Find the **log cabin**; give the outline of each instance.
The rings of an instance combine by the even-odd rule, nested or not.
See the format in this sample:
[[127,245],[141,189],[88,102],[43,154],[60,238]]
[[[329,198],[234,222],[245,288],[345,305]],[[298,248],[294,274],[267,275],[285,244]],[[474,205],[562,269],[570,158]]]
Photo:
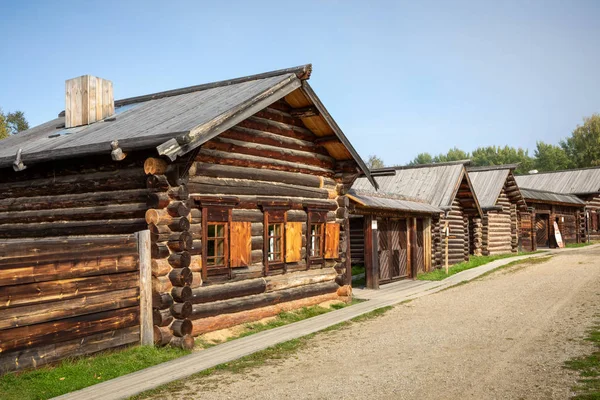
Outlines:
[[[395,167],[373,170],[371,178],[375,179],[379,187],[379,194],[394,196],[403,196],[410,199],[417,199],[441,210],[442,214],[438,216],[432,214],[431,229],[431,268],[441,268],[445,263],[446,246],[448,250],[448,262],[450,266],[469,259],[471,248],[471,230],[474,225],[474,220],[482,217],[482,212],[465,167],[469,160],[453,162],[401,167]],[[360,176],[352,187],[355,191],[363,193],[375,193],[376,191],[367,176]],[[444,233],[447,227],[447,235]]]
[[584,236],[587,241],[596,241],[600,240],[600,167],[593,167],[589,168],[575,169],[551,172],[522,175],[516,176],[517,183],[521,188],[553,192],[560,194],[570,195],[574,195],[585,202],[585,232]]
[[586,203],[578,197],[574,195],[519,188],[528,206],[527,211],[521,213],[521,237],[522,249],[526,251],[534,251],[540,248],[554,248],[558,246],[555,237],[555,230],[554,223],[556,222],[564,243],[577,243],[585,241],[585,223],[584,212]]
[[309,84],[311,65],[113,101],[113,82],[88,75],[66,81],[65,110],[54,119],[4,140],[0,152],[0,370],[12,370],[33,367],[64,358],[140,342],[138,258],[134,233],[150,230],[152,315],[154,344],[192,348],[194,335],[264,318],[285,311],[331,300],[349,298],[351,278],[349,248],[348,191],[360,172],[375,185],[368,169]]
[[400,196],[377,194],[350,189],[347,196],[350,200],[350,227],[351,257],[353,265],[365,265],[366,287],[370,289],[377,289],[382,284],[405,278],[414,278],[420,273],[430,271],[432,266],[432,219],[439,220],[442,210],[419,199],[411,199]]
[[490,255],[517,252],[519,247],[519,212],[527,212],[527,206],[517,184],[513,173],[518,164],[481,167],[468,167],[467,169],[476,195],[479,200],[483,213],[483,217],[473,219],[473,228],[471,232],[471,254],[478,255]]

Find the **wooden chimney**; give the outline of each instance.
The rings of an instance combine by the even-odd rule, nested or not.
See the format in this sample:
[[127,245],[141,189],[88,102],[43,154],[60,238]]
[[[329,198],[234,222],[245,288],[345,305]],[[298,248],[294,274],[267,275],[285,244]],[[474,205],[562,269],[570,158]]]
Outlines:
[[66,91],[65,120],[65,127],[67,128],[91,124],[95,122],[114,115],[114,106],[113,87],[112,82],[104,79],[89,75],[79,77],[67,80],[65,87]]

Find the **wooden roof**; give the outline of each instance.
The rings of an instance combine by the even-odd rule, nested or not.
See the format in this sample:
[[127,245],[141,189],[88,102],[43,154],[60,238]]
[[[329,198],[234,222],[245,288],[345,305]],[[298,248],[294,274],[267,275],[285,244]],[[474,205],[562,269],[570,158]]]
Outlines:
[[522,188],[524,188],[569,194],[589,194],[600,193],[600,167],[591,167],[593,168],[575,169],[551,172],[523,175],[516,175],[517,184]]
[[554,204],[558,204],[581,207],[585,206],[587,204],[582,200],[574,195],[557,193],[553,192],[531,189],[521,188],[521,192],[523,196],[527,201]]
[[497,208],[496,203],[504,187],[506,193],[512,203],[518,204],[521,209],[525,209],[526,205],[524,199],[514,178],[513,171],[519,165],[513,164],[508,165],[484,167],[468,167],[467,170],[472,182],[473,188],[476,194],[482,209],[487,210]]
[[408,199],[400,197],[357,191],[351,188],[347,195],[349,199],[361,206],[368,208],[399,211],[423,214],[438,214],[444,211],[440,209],[422,201]]
[[0,167],[8,167],[14,162],[18,151],[22,149],[22,160],[25,165],[39,162],[112,152],[111,142],[116,141],[124,152],[155,147],[158,153],[173,160],[187,153],[269,105],[282,98],[295,109],[295,116],[301,118],[306,127],[317,136],[315,142],[323,145],[335,160],[355,163],[371,182],[376,185],[363,161],[307,82],[312,70],[311,64],[297,67],[229,80],[194,86],[115,101],[115,115],[90,125],[66,129],[64,125],[64,111],[55,119],[3,140],[0,150]]

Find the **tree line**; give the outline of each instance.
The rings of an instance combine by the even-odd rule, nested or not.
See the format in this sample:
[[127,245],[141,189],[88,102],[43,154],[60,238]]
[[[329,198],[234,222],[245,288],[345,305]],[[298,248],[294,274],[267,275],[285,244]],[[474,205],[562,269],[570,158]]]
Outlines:
[[17,111],[5,113],[0,108],[0,140],[4,139],[12,135],[25,130],[29,129],[29,124],[26,119],[24,113],[21,111]]
[[[570,136],[560,141],[558,145],[538,141],[532,156],[527,149],[508,146],[490,146],[478,147],[470,153],[455,147],[442,154],[434,155],[426,152],[418,154],[408,165],[415,165],[456,161],[470,159],[473,166],[488,166],[519,163],[516,173],[526,173],[532,170],[543,172],[586,167],[600,166],[600,114],[594,114],[590,117],[585,117],[582,124],[577,126],[572,132]],[[375,154],[368,158],[368,166],[373,169],[385,167],[385,162]]]

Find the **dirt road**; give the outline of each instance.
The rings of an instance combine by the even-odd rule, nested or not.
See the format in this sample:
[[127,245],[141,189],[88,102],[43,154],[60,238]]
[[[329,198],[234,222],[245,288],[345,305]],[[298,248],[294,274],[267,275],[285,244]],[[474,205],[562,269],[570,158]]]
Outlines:
[[288,359],[270,362],[243,374],[220,372],[212,376],[194,379],[181,390],[166,397],[180,399],[379,399],[566,399],[576,379],[574,374],[562,368],[563,362],[571,357],[588,352],[590,348],[580,340],[600,310],[600,248],[596,247],[554,256],[549,262],[533,265],[521,265],[502,270],[475,281],[398,306],[380,318],[366,322],[353,324],[348,328],[318,335],[312,342],[312,347],[301,350]]

